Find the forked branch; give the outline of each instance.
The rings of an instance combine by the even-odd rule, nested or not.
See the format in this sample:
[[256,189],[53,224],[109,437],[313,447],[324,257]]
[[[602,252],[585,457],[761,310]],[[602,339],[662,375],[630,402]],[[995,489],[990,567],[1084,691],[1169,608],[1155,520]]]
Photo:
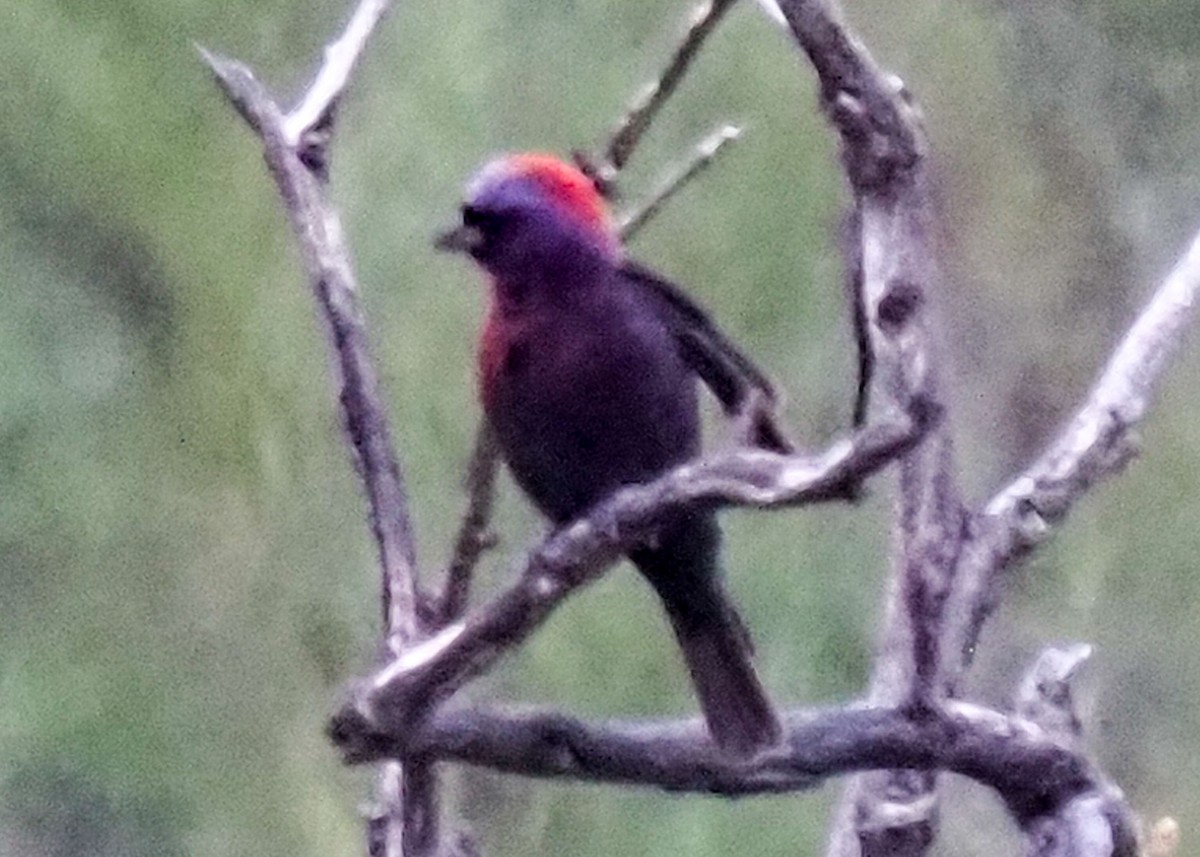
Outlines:
[[[406,496],[367,343],[348,249],[325,187],[335,107],[372,32],[390,5],[384,0],[363,0],[296,109],[284,112],[243,65],[204,54],[229,98],[261,138],[266,161],[279,189],[336,357],[341,413],[365,488],[382,571],[382,599],[391,655],[384,667],[356,685],[330,730],[351,761],[387,760],[371,842],[390,857],[423,857],[445,846],[438,833],[434,760],[458,761],[523,775],[567,777],[732,795],[801,790],[839,773],[877,771],[857,781],[835,830],[831,854],[923,854],[936,832],[934,772],[953,770],[995,787],[1027,834],[1030,854],[1132,855],[1133,834],[1123,797],[1092,766],[1078,746],[1078,721],[1059,696],[1039,696],[1039,688],[1068,683],[1085,650],[1048,653],[1020,698],[1018,718],[950,700],[996,598],[1003,570],[1038,544],[1086,490],[1123,464],[1166,361],[1193,315],[1200,282],[1200,236],[1134,325],[1073,422],[1032,466],[977,513],[959,501],[950,439],[944,423],[929,293],[937,274],[927,230],[930,210],[924,175],[926,146],[918,112],[899,80],[881,71],[824,1],[778,0],[777,9],[818,74],[823,108],[842,141],[843,161],[854,198],[859,330],[874,362],[879,421],[818,455],[798,455],[773,421],[771,395],[748,395],[734,413],[748,438],[776,451],[743,449],[686,465],[651,483],[621,490],[535,548],[514,586],[475,611],[466,611],[472,570],[486,544],[496,453],[481,432],[471,468],[468,509],[440,599],[420,593]],[[528,638],[561,602],[650,535],[664,514],[686,507],[783,507],[853,498],[861,482],[896,459],[901,461],[893,577],[884,635],[867,705],[788,714],[785,744],[746,763],[720,758],[697,721],[651,724],[588,724],[562,714],[456,710],[441,703]],[[620,170],[732,0],[713,0],[702,8],[657,84],[622,122],[593,176],[608,182]],[[737,351],[716,349],[728,359],[708,366],[713,379],[738,370]],[[724,133],[680,174],[695,174],[731,136]],[[680,186],[670,183],[638,223]],[[732,402],[739,387],[731,380],[723,388]]]
[[[334,110],[369,39],[391,4],[386,0],[362,0],[343,35],[327,48],[323,65],[297,107],[287,114],[243,64],[200,50],[229,99],[260,138],[268,168],[274,178],[298,244],[311,287],[328,330],[338,374],[340,415],[368,499],[369,517],[380,559],[385,651],[397,654],[417,643],[423,632],[419,608],[428,601],[418,590],[414,541],[405,487],[371,358],[350,255],[338,213],[326,192]],[[440,848],[435,777],[418,762],[402,771],[395,762],[382,766],[374,810],[368,824],[368,852],[386,857],[426,857]]]

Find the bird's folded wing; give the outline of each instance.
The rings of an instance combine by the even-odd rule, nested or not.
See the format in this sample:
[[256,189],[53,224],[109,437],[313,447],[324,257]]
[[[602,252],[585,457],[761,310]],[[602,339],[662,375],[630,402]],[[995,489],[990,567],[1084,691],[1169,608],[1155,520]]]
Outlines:
[[794,446],[776,422],[775,410],[780,398],[768,376],[715,325],[708,313],[681,288],[641,265],[626,261],[622,266],[622,272],[647,293],[659,309],[666,324],[679,346],[681,357],[712,391],[727,414],[747,418],[749,439],[755,445],[781,452],[794,452]]

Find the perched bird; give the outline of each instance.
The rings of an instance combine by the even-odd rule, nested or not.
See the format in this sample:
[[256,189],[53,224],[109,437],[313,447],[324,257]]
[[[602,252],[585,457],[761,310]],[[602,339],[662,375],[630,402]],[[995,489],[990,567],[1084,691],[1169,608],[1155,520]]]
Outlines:
[[[769,381],[714,326],[706,314],[676,286],[626,259],[609,207],[591,179],[578,169],[548,154],[519,154],[488,162],[469,185],[461,225],[437,239],[438,248],[468,253],[489,275],[491,299],[479,346],[479,385],[484,412],[516,482],[544,515],[557,524],[571,520],[622,486],[648,481],[700,453],[701,433],[696,379],[704,379],[728,410],[737,410],[755,390],[772,396]],[[628,555],[659,595],[680,645],[712,738],[728,754],[745,757],[779,741],[780,724],[751,664],[752,647],[747,631],[722,585],[718,568],[719,528],[711,511],[690,511],[664,521],[653,540]],[[784,446],[786,441],[767,432],[766,446]]]

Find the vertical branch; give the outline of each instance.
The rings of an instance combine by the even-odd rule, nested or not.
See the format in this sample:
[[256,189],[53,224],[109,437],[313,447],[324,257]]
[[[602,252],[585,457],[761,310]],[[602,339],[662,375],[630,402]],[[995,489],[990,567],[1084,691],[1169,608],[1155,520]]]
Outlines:
[[483,553],[496,543],[495,536],[489,531],[494,502],[495,482],[499,466],[499,453],[494,436],[485,418],[480,420],[468,469],[466,484],[468,506],[461,523],[448,569],[439,611],[439,622],[442,627],[460,618],[467,606],[474,569]]
[[851,324],[857,358],[857,380],[852,413],[852,426],[857,429],[866,424],[870,403],[870,390],[874,377],[875,357],[871,342],[871,333],[863,287],[862,252],[860,235],[861,231],[861,219],[857,206],[843,225],[843,242],[847,268],[845,276],[846,300],[851,309]]
[[[891,409],[919,399],[940,407],[941,393],[928,293],[936,271],[928,234],[929,203],[924,172],[926,145],[918,113],[899,80],[879,69],[861,44],[850,34],[829,4],[820,0],[781,0],[777,4],[795,40],[809,58],[819,78],[822,107],[842,140],[842,161],[855,198],[850,273],[854,287],[855,331],[860,347],[869,336],[871,358],[860,357],[861,388],[856,401],[855,419],[865,414],[868,376],[874,372],[877,391]],[[963,530],[949,432],[942,420],[923,444],[901,462],[894,532],[894,559],[884,628],[868,694],[874,704],[907,706],[918,715],[939,703],[939,652],[945,603],[953,578]],[[850,785],[834,825],[830,855],[924,854],[936,832],[935,774],[892,771],[858,777]]]
[[[405,487],[371,356],[350,255],[338,213],[327,194],[328,150],[336,106],[369,39],[391,4],[386,0],[362,0],[342,36],[327,49],[323,65],[297,108],[287,115],[242,64],[202,52],[226,94],[261,139],[265,160],[282,198],[315,297],[329,331],[336,369],[340,414],[368,502],[370,524],[379,553],[381,573],[381,603],[385,628],[385,648],[395,656],[419,642],[423,632],[419,618],[415,547]],[[436,853],[439,841],[435,776],[429,767],[419,762],[403,766],[389,762],[382,766],[376,796],[376,810],[368,824],[368,851],[385,857],[422,857]]]
[[[377,378],[367,348],[365,325],[348,263],[326,268],[318,259],[318,267],[310,270],[323,315],[329,325],[340,382],[339,402],[343,422],[368,499],[369,515],[381,562],[381,605],[391,647],[395,650],[418,640],[415,550],[404,482],[393,447],[390,428],[379,395]],[[329,249],[339,254],[349,253],[341,241],[340,223],[333,218],[324,224],[330,237]],[[309,221],[293,222],[298,233]]]

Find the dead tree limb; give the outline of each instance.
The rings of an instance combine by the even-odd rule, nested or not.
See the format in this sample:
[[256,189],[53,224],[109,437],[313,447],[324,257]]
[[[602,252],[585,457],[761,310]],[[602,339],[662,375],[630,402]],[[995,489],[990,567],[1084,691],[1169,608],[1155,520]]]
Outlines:
[[[204,53],[227,96],[257,133],[289,218],[337,360],[340,411],[365,489],[381,567],[386,663],[355,684],[329,731],[349,762],[386,761],[379,789],[381,810],[371,827],[370,853],[414,857],[467,849],[446,843],[439,832],[435,762],[460,762],[528,776],[576,778],[732,796],[804,790],[831,776],[862,772],[848,791],[829,846],[831,855],[922,855],[936,836],[936,772],[958,772],[995,788],[1025,832],[1029,855],[1132,855],[1137,847],[1126,801],[1084,753],[1069,688],[1085,648],[1047,652],[1021,684],[1015,717],[952,698],[997,600],[1004,571],[1041,542],[1087,489],[1123,465],[1167,359],[1191,320],[1200,284],[1200,236],[1144,310],[1072,422],[1036,462],[979,510],[961,501],[941,387],[932,298],[937,272],[930,242],[925,140],[919,113],[900,80],[880,69],[825,1],[761,0],[782,19],[818,74],[822,108],[841,140],[843,164],[854,199],[852,266],[859,312],[855,324],[874,370],[874,420],[820,454],[798,454],[777,435],[776,451],[743,449],[690,463],[648,484],[622,489],[536,547],[513,586],[475,610],[466,610],[472,570],[485,546],[496,457],[483,430],[470,469],[468,508],[440,599],[420,590],[405,488],[371,362],[349,252],[326,187],[334,112],[367,41],[389,6],[386,0],[363,0],[297,108],[286,113],[242,64]],[[861,483],[891,462],[899,462],[892,577],[881,644],[866,702],[820,711],[787,713],[785,742],[749,761],[722,759],[698,722],[588,724],[565,714],[453,708],[446,700],[525,641],[558,605],[652,533],[663,516],[686,507],[783,507],[852,499]],[[650,96],[631,110],[607,150],[597,180],[608,180],[620,169],[732,0],[705,5]],[[750,437],[764,435],[752,412]]]
[[[245,65],[201,50],[227,97],[260,138],[265,160],[283,200],[321,316],[326,323],[338,373],[340,415],[368,501],[369,519],[380,557],[384,650],[394,656],[417,644],[423,634],[419,608],[427,599],[418,590],[415,547],[406,491],[369,348],[350,253],[337,211],[327,192],[329,153],[335,111],[366,44],[390,6],[389,0],[362,0],[342,36],[326,48],[324,64],[294,110],[285,112]],[[382,765],[374,811],[368,825],[368,852],[386,857],[423,857],[439,851],[436,777],[419,761],[402,769],[394,763]]]

